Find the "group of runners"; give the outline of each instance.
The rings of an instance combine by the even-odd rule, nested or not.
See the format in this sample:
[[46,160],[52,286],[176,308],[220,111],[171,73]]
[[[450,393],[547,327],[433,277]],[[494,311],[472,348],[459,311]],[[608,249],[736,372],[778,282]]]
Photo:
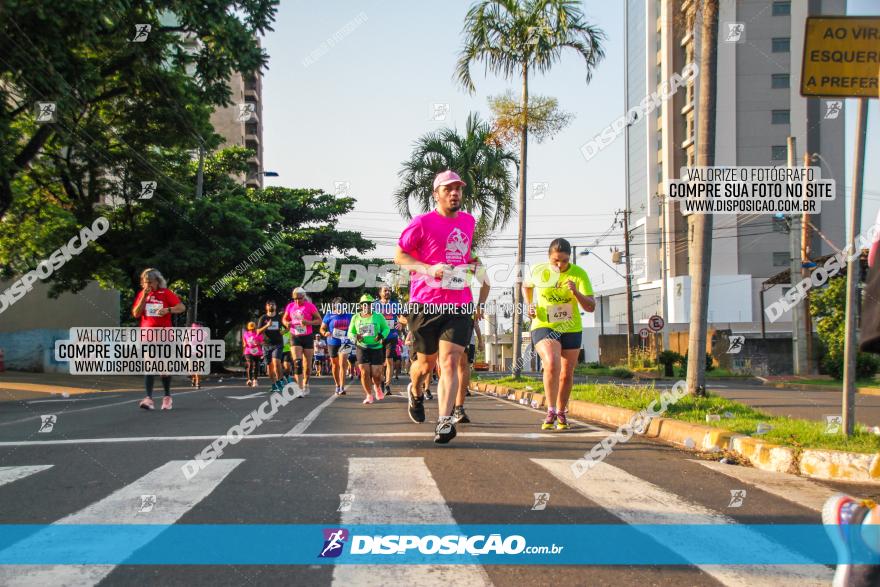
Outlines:
[[[390,287],[379,288],[378,299],[367,293],[360,297],[349,313],[342,298],[332,300],[330,312],[323,316],[302,287],[295,287],[283,311],[274,300],[267,300],[264,313],[241,333],[247,385],[257,387],[261,364],[264,360],[272,392],[278,392],[293,381],[305,396],[309,395],[316,354],[326,356],[337,395],[344,395],[353,362],[359,375],[364,404],[369,405],[392,393],[392,378],[400,371],[402,355],[406,353],[410,380],[406,388],[407,409],[410,420],[422,424],[426,419],[424,400],[432,398],[430,386],[436,378],[438,411],[433,441],[446,444],[456,436],[456,425],[470,422],[464,408],[476,346],[482,343],[478,324],[491,287],[481,262],[471,247],[476,219],[462,209],[462,189],[467,185],[453,170],[437,174],[433,184],[435,210],[415,217],[400,235],[394,261],[410,272],[409,301],[405,309],[394,298]],[[548,410],[540,428],[544,430],[566,430],[569,426],[566,413],[581,342],[581,310],[592,312],[595,306],[591,284],[586,272],[570,262],[571,244],[560,237],[550,243],[547,262],[534,266],[524,281],[523,291],[531,324],[533,345],[542,362]],[[131,314],[145,327],[171,327],[171,316],[186,309],[155,268],[142,272],[142,290],[136,298]],[[146,376],[147,397],[139,405],[151,410],[154,376]],[[162,377],[165,394],[162,409],[171,409],[170,377]],[[473,300],[472,285],[479,284],[478,300]]]

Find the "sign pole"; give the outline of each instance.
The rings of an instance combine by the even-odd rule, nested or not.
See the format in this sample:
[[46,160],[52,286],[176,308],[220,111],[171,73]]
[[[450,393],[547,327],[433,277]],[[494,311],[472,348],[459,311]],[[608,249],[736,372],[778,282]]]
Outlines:
[[[856,336],[857,316],[860,301],[857,297],[857,288],[861,270],[861,256],[857,248],[848,263],[847,270],[844,363],[842,410],[843,427],[845,435],[850,436],[854,431],[854,424],[856,359],[858,344]],[[853,167],[850,228],[850,242],[858,243],[857,236],[861,229],[861,212],[867,120],[868,98],[862,97],[858,101],[857,124],[854,163]]]

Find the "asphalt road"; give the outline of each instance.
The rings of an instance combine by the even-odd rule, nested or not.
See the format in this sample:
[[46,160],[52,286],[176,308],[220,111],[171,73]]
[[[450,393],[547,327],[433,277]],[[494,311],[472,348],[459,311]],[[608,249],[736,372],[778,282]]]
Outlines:
[[[172,412],[138,410],[139,394],[116,394],[0,403],[0,524],[102,523],[257,524],[321,524],[330,527],[349,523],[558,524],[680,523],[683,516],[730,524],[818,523],[822,499],[838,490],[865,497],[878,492],[862,486],[789,479],[746,468],[695,460],[694,456],[661,444],[635,438],[620,446],[595,470],[575,481],[567,467],[609,433],[601,428],[579,422],[570,432],[540,433],[540,412],[482,395],[469,398],[467,408],[474,423],[460,426],[458,438],[445,447],[432,444],[432,424],[411,424],[400,395],[366,407],[353,384],[346,396],[336,398],[326,377],[313,384],[311,395],[291,402],[187,484],[180,474],[180,461],[187,461],[266,400],[240,380],[227,380],[198,391],[181,387]],[[212,566],[95,565],[78,567],[0,566],[0,584],[7,585],[449,585],[784,585],[829,585],[832,569],[824,566],[781,567],[657,566],[369,566],[350,565],[252,566],[231,564]],[[734,489],[748,490],[741,507],[729,507]],[[145,513],[140,495],[155,494],[155,507]],[[131,546],[152,549],[175,548],[158,537],[152,544]],[[52,432],[39,432],[45,415],[56,416]],[[534,509],[536,492],[549,494],[545,509]],[[354,495],[349,511],[340,511],[341,494]],[[427,402],[428,422],[436,417],[436,402]],[[664,536],[651,536],[665,548]]]

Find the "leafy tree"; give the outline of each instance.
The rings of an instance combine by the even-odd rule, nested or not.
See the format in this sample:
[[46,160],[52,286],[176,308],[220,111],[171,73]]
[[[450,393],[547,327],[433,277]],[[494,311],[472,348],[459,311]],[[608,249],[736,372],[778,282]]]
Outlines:
[[[102,0],[10,0],[5,3],[0,23],[0,137],[5,146],[0,152],[0,220],[18,197],[29,201],[38,185],[41,196],[83,221],[93,205],[114,188],[114,179],[129,177],[134,181],[159,180],[155,149],[196,146],[196,136],[216,145],[208,117],[215,106],[229,104],[228,78],[236,70],[247,76],[259,73],[268,59],[255,37],[271,29],[278,0],[217,1],[204,4],[178,0],[109,3]],[[55,122],[36,122],[36,102],[55,102]],[[145,39],[135,43],[136,25],[148,24],[152,27]]]
[[[561,57],[564,50],[572,50],[583,58],[586,68],[586,81],[590,80],[593,71],[604,56],[602,45],[605,35],[600,29],[586,22],[580,2],[576,0],[480,0],[469,9],[465,19],[464,29],[465,41],[457,63],[456,74],[462,86],[472,94],[476,89],[469,69],[473,63],[482,63],[486,69],[507,79],[518,77],[521,81],[521,95],[520,106],[524,123],[521,128],[519,167],[519,216],[517,258],[517,266],[522,266],[525,260],[527,159],[529,120],[529,93],[528,80],[530,72],[546,73]],[[522,301],[521,274],[517,272],[517,282],[514,290],[516,313],[521,316]],[[514,320],[514,357],[521,354],[521,328],[519,320]],[[513,372],[518,377],[521,370],[518,364]]]
[[[525,111],[510,90],[502,95],[489,97],[489,104],[494,116],[492,138],[500,145],[511,147],[518,146],[524,125],[528,124],[528,133],[538,144],[554,136],[572,121],[574,114],[559,110],[557,98],[533,95],[529,97],[528,107]],[[525,112],[528,112],[528,120],[526,120]]]
[[[823,350],[820,366],[824,372],[839,380],[843,378],[845,335],[846,277],[831,278],[822,288],[811,290],[809,299],[811,315],[816,319],[816,328]],[[856,379],[870,379],[880,367],[877,358],[872,354],[858,352],[856,358]]]
[[[134,186],[127,186],[112,205],[96,205],[92,216],[82,220],[65,211],[57,202],[42,201],[40,187],[29,192],[29,197],[16,199],[4,222],[0,222],[0,254],[9,255],[18,247],[26,245],[36,259],[44,259],[100,214],[109,219],[110,229],[51,276],[51,294],[80,290],[91,281],[122,291],[122,321],[130,321],[129,308],[139,287],[139,273],[146,267],[159,267],[179,296],[185,292],[191,279],[200,284],[199,321],[211,326],[220,337],[263,307],[267,296],[285,304],[293,287],[301,284],[305,269],[302,258],[306,255],[364,253],[375,246],[355,232],[338,230],[335,226],[339,217],[353,209],[355,200],[326,194],[320,190],[273,187],[257,190],[244,188],[234,176],[246,170],[250,150],[234,147],[209,155],[205,162],[204,197],[197,199],[177,188],[195,185],[196,163],[184,153],[174,152],[158,158],[167,178],[158,184],[153,198],[140,200]],[[316,302],[327,301],[339,290],[332,288],[314,297]],[[36,265],[21,261],[19,267],[30,270]],[[20,221],[27,226],[27,233],[15,228]]]
[[464,136],[453,129],[444,129],[424,135],[416,142],[410,159],[404,162],[400,171],[401,185],[394,195],[395,204],[402,215],[411,219],[413,206],[419,214],[427,212],[434,208],[433,191],[433,179],[440,171],[451,169],[457,172],[467,184],[462,193],[462,208],[478,217],[472,246],[477,249],[492,232],[503,228],[510,219],[513,208],[513,176],[509,167],[516,164],[516,157],[501,146],[491,143],[492,129],[488,122],[482,121],[477,114],[471,113],[467,118]]

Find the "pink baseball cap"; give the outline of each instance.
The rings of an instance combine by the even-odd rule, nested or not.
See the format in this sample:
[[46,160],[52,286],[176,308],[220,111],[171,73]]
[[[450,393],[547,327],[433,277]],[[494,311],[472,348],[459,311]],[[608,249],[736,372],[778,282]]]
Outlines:
[[433,188],[434,190],[443,185],[448,185],[458,183],[462,185],[463,187],[467,185],[460,177],[458,174],[450,170],[439,173],[435,178],[433,184]]

